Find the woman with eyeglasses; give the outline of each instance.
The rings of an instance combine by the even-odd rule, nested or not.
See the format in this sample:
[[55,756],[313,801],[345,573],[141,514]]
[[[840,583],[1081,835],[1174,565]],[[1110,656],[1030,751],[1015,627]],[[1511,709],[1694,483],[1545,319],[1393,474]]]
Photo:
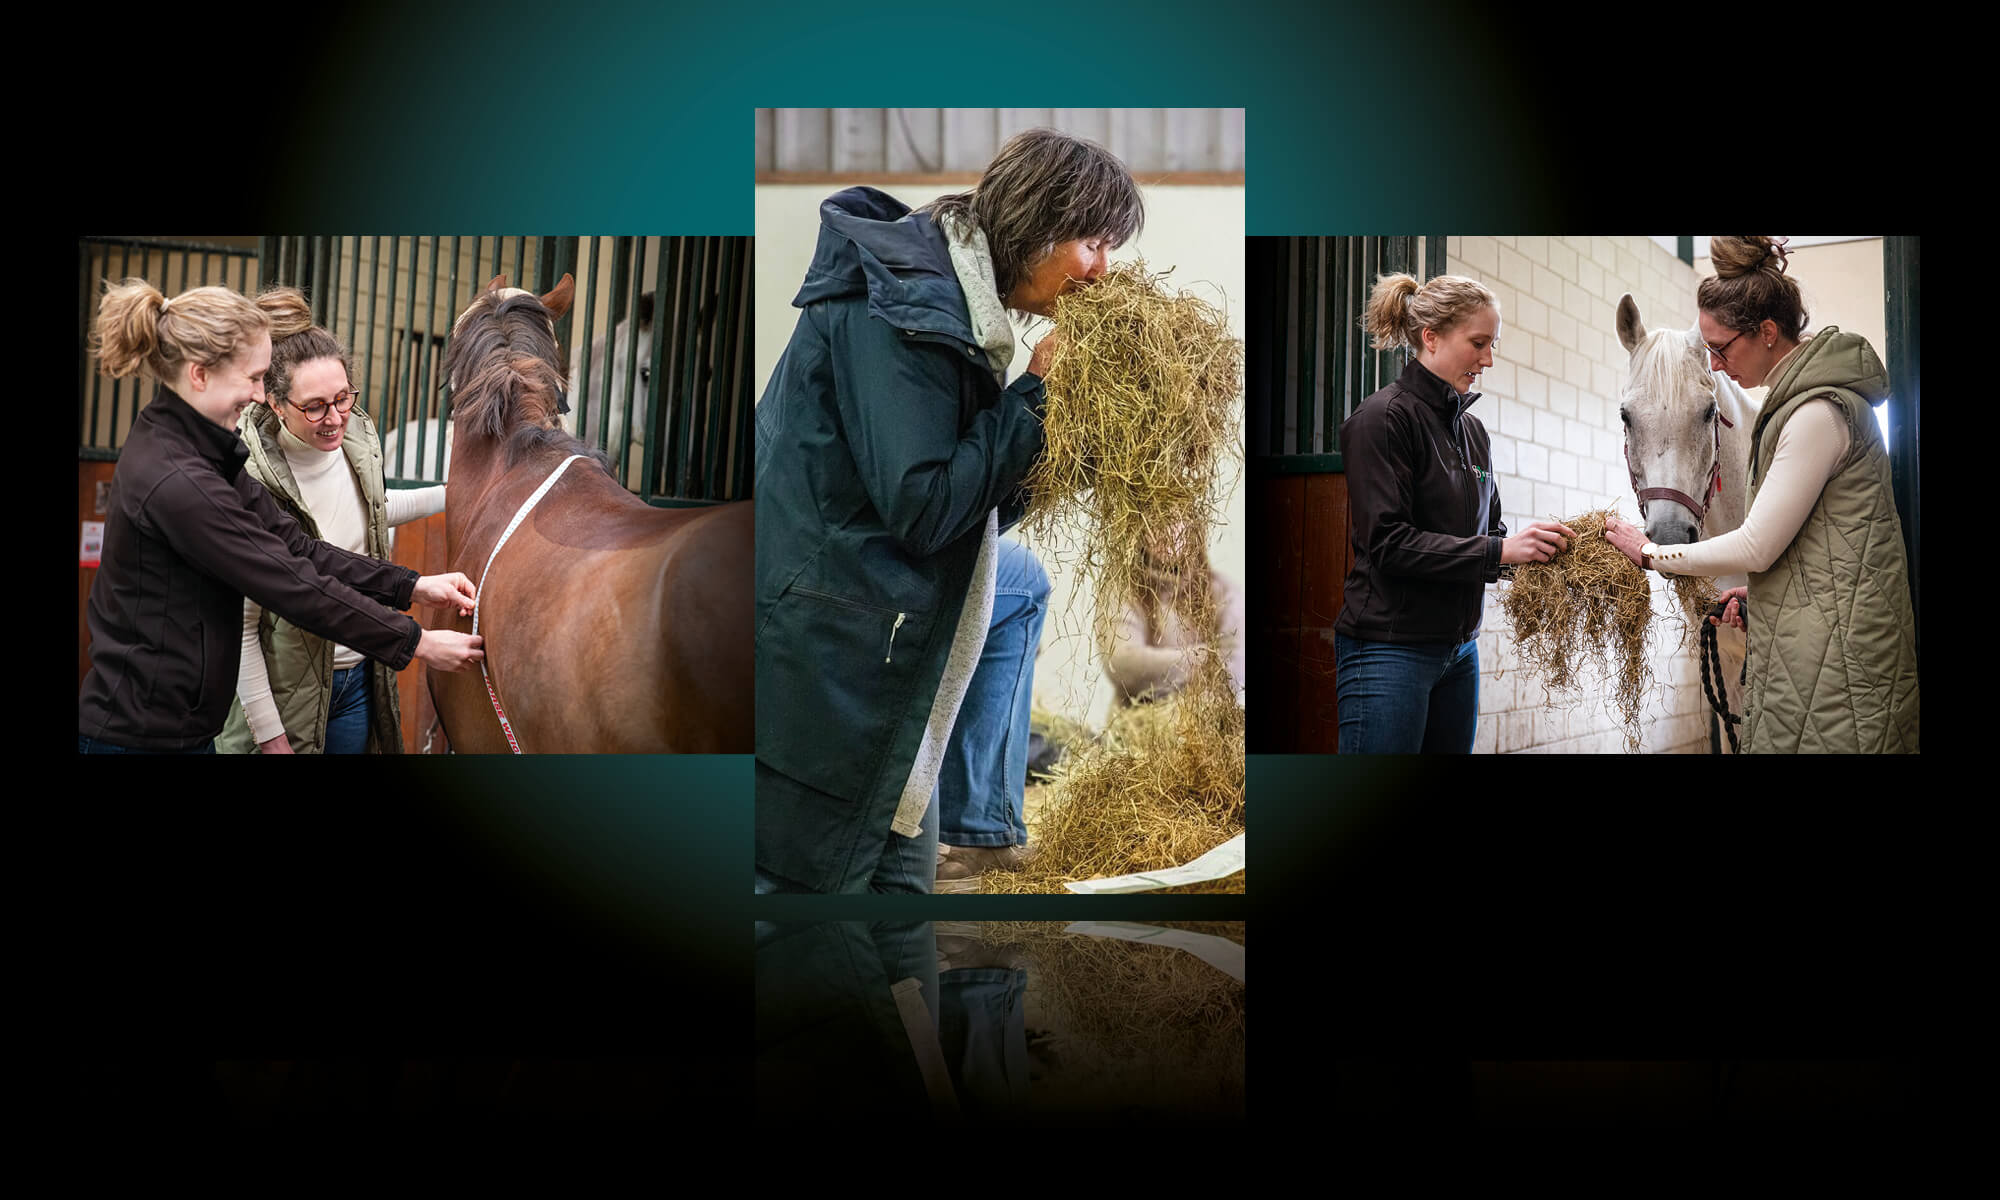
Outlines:
[[1504,521],[1485,428],[1469,410],[1480,397],[1472,389],[1493,359],[1501,324],[1498,300],[1488,288],[1471,278],[1444,275],[1422,282],[1399,272],[1378,278],[1364,321],[1377,349],[1407,348],[1412,354],[1395,382],[1365,398],[1339,429],[1348,495],[1352,560],[1334,633],[1340,753],[1467,753],[1473,749],[1477,723],[1479,672],[1476,636],[1482,625],[1485,585],[1499,579],[1503,565],[1547,561],[1575,535],[1563,524],[1539,520],[1510,535]]
[[[91,665],[79,689],[79,753],[213,753],[234,697],[246,597],[305,631],[397,669],[418,658],[436,670],[465,670],[483,658],[480,638],[448,630],[427,630],[397,610],[415,603],[470,612],[474,585],[460,573],[420,577],[411,570],[313,538],[245,468],[250,453],[235,431],[244,411],[260,403],[273,355],[270,316],[249,299],[226,288],[202,286],[170,299],[144,280],[130,279],[106,290],[92,341],[104,371],[116,379],[142,372],[160,380],[159,390],[133,420],[112,482],[100,562],[87,602]],[[322,399],[338,401],[333,386]]]
[[[386,561],[390,553],[390,528],[443,511],[445,487],[387,490],[379,437],[352,384],[348,350],[327,330],[313,323],[308,299],[295,287],[274,287],[256,297],[272,324],[272,354],[263,403],[246,409],[237,429],[248,450],[246,469],[310,535],[350,551]],[[235,704],[216,747],[223,753],[400,753],[402,741],[396,671],[353,650],[307,631],[246,598]]]
[[1888,455],[1871,407],[1889,393],[1885,367],[1867,340],[1829,325],[1808,336],[1801,286],[1786,273],[1785,238],[1749,236],[1712,238],[1709,253],[1717,273],[1698,287],[1698,330],[1709,351],[1709,366],[1746,387],[1768,387],[1751,434],[1747,513],[1741,527],[1712,539],[1662,548],[1646,540],[1643,531],[1623,521],[1609,520],[1604,536],[1636,564],[1672,573],[1708,576],[1748,573],[1748,587],[1728,589],[1722,621],[1747,631],[1743,752],[1915,753],[1919,751],[1920,711],[1914,620],[1900,519],[1894,503]]

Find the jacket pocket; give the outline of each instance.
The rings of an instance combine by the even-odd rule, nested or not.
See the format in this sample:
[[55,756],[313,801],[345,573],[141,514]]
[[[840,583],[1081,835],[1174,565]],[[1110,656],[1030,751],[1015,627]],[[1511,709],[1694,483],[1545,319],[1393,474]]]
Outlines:
[[930,614],[896,609],[796,586],[778,598],[760,643],[757,664],[757,754],[768,766],[824,792],[856,801],[869,796],[921,688],[931,627]]

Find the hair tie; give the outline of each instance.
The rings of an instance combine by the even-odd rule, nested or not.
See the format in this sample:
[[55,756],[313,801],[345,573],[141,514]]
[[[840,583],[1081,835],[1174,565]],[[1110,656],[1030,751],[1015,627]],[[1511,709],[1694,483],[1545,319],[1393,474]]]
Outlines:
[[161,313],[164,317],[168,308],[172,301],[172,298],[167,297],[163,297],[161,309]]

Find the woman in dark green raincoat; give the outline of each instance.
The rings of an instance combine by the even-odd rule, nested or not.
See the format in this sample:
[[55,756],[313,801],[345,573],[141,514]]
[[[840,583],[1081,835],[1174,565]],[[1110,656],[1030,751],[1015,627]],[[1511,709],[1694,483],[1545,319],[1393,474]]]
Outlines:
[[1058,295],[1103,273],[1111,250],[1137,234],[1144,217],[1138,188],[1121,162],[1093,142],[1038,129],[1010,140],[970,192],[941,198],[917,212],[872,187],[849,188],[822,202],[820,239],[795,305],[800,319],[757,408],[757,890],[930,892],[935,875],[937,819],[928,813],[941,757],[982,646],[991,610],[997,535],[1022,515],[1020,481],[1041,449],[1042,374],[1053,351],[1053,334],[1037,346],[1026,373],[1006,383],[1015,340],[1008,312],[1048,316]]

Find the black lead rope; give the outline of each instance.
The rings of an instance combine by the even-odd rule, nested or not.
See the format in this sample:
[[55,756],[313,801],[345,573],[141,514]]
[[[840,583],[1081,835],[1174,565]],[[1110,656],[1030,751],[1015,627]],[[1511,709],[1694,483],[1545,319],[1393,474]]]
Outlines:
[[[1732,754],[1741,753],[1736,728],[1743,718],[1728,709],[1722,664],[1717,639],[1717,626],[1704,619],[1700,633],[1699,657],[1704,692],[1713,711],[1723,720]],[[1704,616],[1720,619],[1726,607],[1726,601],[1720,600],[1710,606]],[[1739,601],[1738,610],[1747,631],[1747,602]],[[1713,665],[1713,684],[1711,680],[1711,661]]]

